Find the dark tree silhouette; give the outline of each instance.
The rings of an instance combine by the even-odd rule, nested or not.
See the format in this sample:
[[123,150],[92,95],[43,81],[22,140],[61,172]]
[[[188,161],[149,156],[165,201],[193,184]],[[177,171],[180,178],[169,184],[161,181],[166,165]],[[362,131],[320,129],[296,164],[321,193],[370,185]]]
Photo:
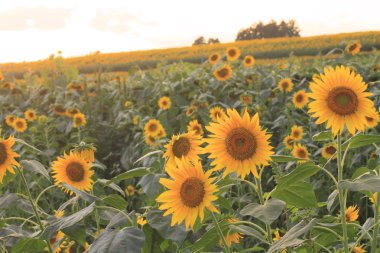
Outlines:
[[208,40],[208,44],[216,44],[220,43],[220,42],[218,38],[209,38]]
[[206,40],[205,39],[203,36],[198,37],[193,43],[193,46],[197,45],[201,45],[206,44]]

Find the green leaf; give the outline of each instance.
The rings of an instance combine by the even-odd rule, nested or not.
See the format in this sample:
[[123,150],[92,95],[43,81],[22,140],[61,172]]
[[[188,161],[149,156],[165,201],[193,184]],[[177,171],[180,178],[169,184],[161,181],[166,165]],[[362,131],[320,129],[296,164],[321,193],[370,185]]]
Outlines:
[[278,180],[278,187],[282,188],[282,187],[286,188],[287,187],[293,183],[299,181],[301,181],[312,176],[313,175],[319,172],[320,168],[320,167],[311,162],[307,162],[302,164],[297,167],[291,172],[288,174],[282,177]]
[[361,167],[356,170],[354,172],[352,176],[352,179],[355,179],[363,175],[363,174],[370,173],[371,171],[371,170],[365,167]]
[[265,240],[265,235],[264,235],[258,231],[251,227],[244,225],[231,225],[229,226],[233,231],[238,232],[244,235],[250,236],[260,240]]
[[125,196],[125,192],[116,184],[109,181],[111,180],[103,179],[98,179],[97,182],[98,182],[113,189],[113,190],[118,191],[124,198]]
[[339,190],[334,190],[329,196],[327,200],[327,209],[330,213],[331,211],[331,209],[339,192],[337,191]]
[[45,244],[47,243],[40,239],[30,238],[21,238],[21,239],[17,241],[17,242],[13,247],[12,245],[12,249],[11,253],[26,253],[35,252],[33,253],[45,252],[44,249],[47,245]]
[[342,150],[345,150],[348,146],[349,144],[349,148],[352,149],[361,147],[371,145],[375,143],[380,142],[380,135],[361,134],[357,134],[359,135],[354,136],[349,140],[345,142],[342,146]]
[[150,168],[142,167],[138,167],[140,168],[136,168],[123,173],[113,178],[107,183],[111,184],[110,183],[118,182],[124,180],[130,179],[131,178],[143,176],[150,173]]
[[324,131],[319,133],[318,133],[313,136],[312,139],[314,141],[329,141],[333,140],[333,135],[331,131]]
[[150,174],[143,176],[140,180],[137,185],[141,187],[144,193],[151,198],[153,198],[157,196],[159,192],[161,185],[159,182],[160,178],[164,177],[166,175],[162,174]]
[[101,200],[96,196],[92,195],[85,192],[77,189],[78,188],[72,187],[72,186],[65,183],[62,183],[62,184],[66,189],[70,190],[76,194],[76,195],[85,200],[89,202],[93,202],[97,200]]
[[271,157],[273,162],[279,163],[290,162],[295,162],[301,160],[303,160],[292,156],[278,155],[274,155],[272,156]]
[[248,215],[256,218],[265,223],[269,225],[278,218],[281,214],[283,209],[286,205],[287,204],[283,201],[278,199],[271,198],[273,199],[270,199],[263,205],[255,203],[251,203],[244,207],[240,212],[240,214],[244,216]]
[[[192,248],[192,252],[208,252],[210,248],[211,249],[216,247],[215,246],[219,244],[220,238],[217,229],[213,225],[209,230],[204,233],[201,238],[197,240]],[[221,222],[219,222],[219,225],[221,229],[223,234],[226,235],[228,232],[229,228],[229,224],[225,220]]]
[[294,207],[304,208],[317,207],[317,200],[311,184],[310,183],[306,183],[302,181],[295,181],[286,187],[276,188],[272,195],[274,197],[280,199],[284,201],[289,205],[296,206]]
[[33,160],[22,160],[21,162],[20,160],[20,165],[28,171],[40,174],[45,177],[48,181],[50,181],[50,177],[48,172],[44,166],[39,161]]
[[120,195],[112,194],[110,195],[108,195],[102,199],[106,204],[112,207],[116,208],[120,210],[124,210],[127,206],[128,202],[122,197]]
[[347,180],[343,180],[339,182],[338,186],[342,189],[347,189],[351,191],[365,191],[376,192],[380,192],[380,177],[376,175],[372,174],[365,174],[357,178],[353,181]]
[[150,152],[141,157],[133,163],[135,164],[150,156],[153,156],[151,155],[162,153],[162,151],[160,150],[157,150]]
[[73,226],[65,228],[62,230],[65,235],[70,237],[70,239],[74,240],[81,244],[84,244],[86,241],[86,227],[82,224],[78,224]]

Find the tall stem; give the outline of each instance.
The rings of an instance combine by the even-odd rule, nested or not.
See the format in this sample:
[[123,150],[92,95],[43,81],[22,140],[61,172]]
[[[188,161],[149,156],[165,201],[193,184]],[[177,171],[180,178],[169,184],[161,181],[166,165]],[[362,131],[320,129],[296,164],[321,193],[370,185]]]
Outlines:
[[[346,194],[344,194],[344,190],[342,189],[338,189],[339,193],[339,199],[341,212],[341,216],[343,235],[343,241],[344,249],[345,253],[349,253],[348,240],[347,233],[346,212]],[[341,136],[342,135],[338,134],[337,139],[337,157],[338,177],[338,183],[343,180],[343,168],[342,163]]]
[[372,239],[371,250],[372,253],[376,253],[377,251],[377,236],[379,228],[378,220],[379,218],[379,197],[377,194],[376,199],[374,199],[374,220],[375,226],[374,226]]
[[225,252],[230,253],[229,247],[225,239],[221,229],[217,220],[214,213],[212,212],[210,212],[215,226],[218,232],[220,239],[221,237],[221,241],[222,241],[225,248]]
[[[26,188],[27,194],[31,205],[35,214],[37,221],[38,224],[42,233],[43,229],[44,230],[40,217],[38,213],[36,205],[32,198],[31,193],[28,186],[27,182],[22,172],[17,166],[16,169],[20,175],[25,188]],[[46,240],[48,247],[50,253],[53,253],[53,251],[51,247],[50,242],[49,240]]]

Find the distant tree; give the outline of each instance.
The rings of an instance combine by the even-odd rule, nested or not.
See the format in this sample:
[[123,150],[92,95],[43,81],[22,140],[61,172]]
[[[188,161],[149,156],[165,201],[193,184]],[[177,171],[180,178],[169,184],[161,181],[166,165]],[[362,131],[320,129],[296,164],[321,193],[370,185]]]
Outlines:
[[261,39],[265,38],[288,37],[300,37],[300,29],[296,24],[295,20],[291,20],[287,22],[282,21],[278,24],[272,19],[269,23],[265,24],[262,22],[256,23],[245,29],[241,29],[237,34],[236,41],[244,40]]
[[218,38],[209,38],[208,40],[208,44],[216,44],[220,43],[220,42]]
[[193,46],[206,44],[206,41],[204,37],[202,36],[198,37],[193,43]]

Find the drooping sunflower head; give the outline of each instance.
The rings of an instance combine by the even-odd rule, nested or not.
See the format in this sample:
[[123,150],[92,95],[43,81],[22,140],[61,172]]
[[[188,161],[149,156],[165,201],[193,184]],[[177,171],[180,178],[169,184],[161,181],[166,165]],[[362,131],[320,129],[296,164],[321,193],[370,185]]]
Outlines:
[[56,185],[71,195],[74,193],[70,190],[66,189],[61,183],[65,183],[77,189],[85,191],[91,191],[92,187],[93,180],[91,178],[94,173],[91,168],[92,164],[88,163],[80,154],[72,152],[68,153],[70,154],[66,154],[62,157],[58,157],[57,160],[52,163],[52,176],[54,180]]
[[239,98],[241,102],[247,105],[252,104],[253,100],[253,99],[252,95],[248,94],[241,94]]
[[309,158],[309,153],[306,147],[300,144],[296,144],[293,149],[292,154],[295,157],[301,159],[303,159],[298,162],[301,163],[306,162]]
[[207,147],[204,149],[206,153],[210,153],[209,157],[214,159],[211,165],[216,167],[212,170],[221,170],[225,168],[223,176],[225,176],[230,173],[235,173],[242,178],[243,178],[251,172],[257,177],[258,177],[257,167],[267,166],[271,160],[271,156],[273,152],[269,142],[270,134],[266,134],[266,130],[262,129],[259,123],[259,117],[257,113],[251,118],[247,111],[244,112],[243,117],[234,109],[227,109],[227,115],[224,120],[217,123],[210,123],[210,126],[206,126],[206,129],[212,134],[206,139]]
[[159,209],[167,211],[162,215],[166,216],[172,214],[172,218],[171,225],[180,224],[184,221],[187,228],[193,227],[198,217],[203,221],[205,208],[213,212],[219,212],[215,207],[212,202],[217,200],[216,191],[217,193],[217,186],[213,183],[216,179],[210,177],[211,171],[204,172],[200,161],[198,161],[191,163],[184,160],[175,159],[175,164],[168,164],[167,171],[169,175],[172,179],[162,178],[160,179],[160,183],[169,189],[157,197],[156,201],[160,203]]
[[295,139],[291,136],[287,136],[285,137],[283,142],[286,148],[286,149],[291,150],[295,147],[294,146],[296,143]]
[[210,109],[210,117],[212,121],[217,122],[220,120],[224,120],[225,116],[226,118],[226,114],[225,112],[223,108],[222,110],[222,108],[218,106],[214,106],[214,107]]
[[[233,243],[237,244],[239,243],[241,238],[243,238],[243,237],[240,233],[236,232],[228,231],[228,232],[224,237],[225,241],[230,248]],[[227,219],[227,221],[229,224],[233,224],[239,221],[239,219],[234,218],[231,218]],[[223,246],[223,242],[220,238],[219,243],[219,244],[222,248]]]
[[202,152],[200,145],[202,144],[201,136],[197,135],[193,132],[189,132],[187,133],[178,135],[174,135],[169,143],[165,147],[166,151],[162,157],[168,157],[168,162],[166,163],[175,166],[175,158],[179,159],[183,159],[186,161],[190,161],[195,162],[199,160],[199,156]]
[[158,104],[159,108],[163,110],[166,110],[170,109],[171,105],[171,99],[169,97],[165,96],[164,96],[160,98],[158,102]]
[[27,127],[27,123],[25,119],[21,118],[16,118],[14,122],[13,127],[15,130],[16,131],[22,133],[26,131]]
[[347,222],[352,222],[357,220],[359,216],[359,208],[355,205],[351,206],[349,206],[346,210],[346,217],[345,217]]
[[34,110],[30,109],[29,109],[25,111],[24,114],[25,118],[29,121],[33,121],[37,119],[37,116]]
[[253,64],[254,66],[255,61],[254,57],[249,55],[248,55],[244,57],[243,63],[244,67],[248,68],[252,66]]
[[94,146],[90,145],[85,145],[87,146],[77,148],[75,151],[77,153],[85,160],[89,163],[94,163],[95,159],[95,154],[96,148]]
[[203,133],[202,125],[197,121],[199,120],[194,120],[190,121],[187,127],[188,132],[193,132],[196,134],[194,135],[198,135],[202,136],[204,132]]
[[69,117],[74,117],[76,114],[81,113],[79,109],[77,108],[68,108],[66,111],[66,116]]
[[346,51],[347,53],[353,55],[355,55],[360,52],[362,46],[361,43],[356,42],[348,45],[347,44]]
[[291,79],[289,78],[285,78],[279,81],[281,82],[278,83],[278,87],[281,92],[285,92],[285,93],[289,92],[293,89],[293,85],[294,85]]
[[157,137],[157,136],[162,128],[163,128],[161,124],[158,120],[154,119],[150,119],[145,125],[144,129],[146,136]]
[[241,53],[240,49],[236,47],[229,47],[231,48],[227,48],[226,51],[227,60],[230,61],[234,61],[239,58],[239,57]]
[[11,136],[7,138],[9,139],[4,139],[0,138],[0,183],[2,183],[2,181],[7,171],[13,174],[15,173],[13,168],[14,166],[19,167],[19,163],[14,159],[20,156],[19,155],[19,154],[12,150],[12,148],[15,142],[13,136]]
[[73,116],[73,127],[76,128],[86,125],[87,122],[86,119],[85,115],[82,113],[78,113]]
[[68,84],[66,88],[68,89],[66,90],[80,92],[84,91],[84,85],[81,83],[76,82],[72,82]]
[[373,94],[366,92],[367,87],[361,76],[350,71],[350,69],[343,66],[334,68],[325,68],[324,73],[320,75],[320,79],[314,79],[310,84],[311,93],[307,94],[315,101],[309,103],[309,112],[313,118],[317,118],[316,124],[327,123],[326,127],[331,129],[334,134],[343,133],[345,126],[351,134],[355,134],[356,130],[364,131],[367,123],[365,117],[370,115],[373,110],[374,104],[368,97]]
[[294,139],[296,141],[300,141],[302,139],[303,133],[303,128],[299,126],[295,125],[293,125],[291,129],[291,135]]
[[219,53],[214,53],[209,56],[208,60],[210,64],[214,64],[218,62],[221,58],[221,54]]
[[374,109],[373,110],[370,114],[365,117],[366,123],[366,127],[369,128],[373,128],[377,126],[380,120],[380,116],[378,112]]
[[300,90],[295,93],[293,97],[293,104],[294,104],[296,108],[302,109],[308,102],[308,98],[307,94],[304,90]]
[[66,114],[66,110],[63,105],[58,105],[60,104],[56,105],[53,107],[53,111],[56,115],[65,116]]
[[193,107],[189,106],[186,111],[186,116],[190,117],[191,116],[192,116],[195,110]]
[[16,116],[11,114],[9,115],[7,115],[5,119],[7,125],[11,127],[13,127],[14,121],[15,123]]
[[323,157],[327,160],[332,159],[336,159],[336,154],[337,148],[335,143],[328,143],[330,144],[326,144],[322,149],[322,157]]
[[215,70],[213,74],[218,79],[216,80],[223,81],[228,80],[232,75],[232,70],[230,66],[229,65],[225,65],[220,68]]

